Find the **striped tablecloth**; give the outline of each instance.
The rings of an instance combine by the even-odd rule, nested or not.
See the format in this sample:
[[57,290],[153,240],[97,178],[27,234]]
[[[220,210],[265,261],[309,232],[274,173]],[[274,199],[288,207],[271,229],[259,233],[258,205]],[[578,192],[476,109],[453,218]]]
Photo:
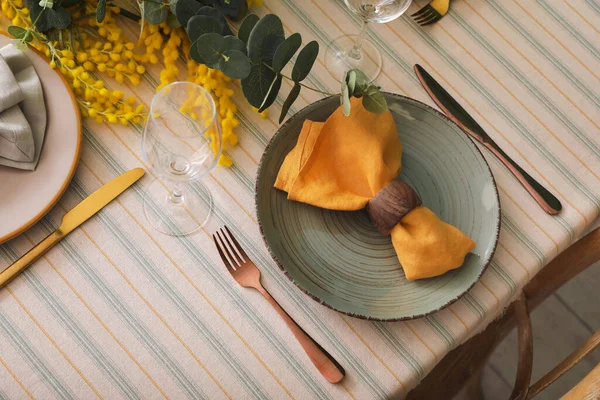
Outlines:
[[[598,214],[600,197],[600,3],[596,0],[455,0],[448,15],[439,23],[422,29],[407,16],[425,4],[418,0],[402,18],[386,25],[373,25],[367,35],[384,54],[385,69],[377,81],[383,88],[432,104],[412,72],[414,62],[431,71],[514,159],[560,198],[566,208],[559,217],[548,217],[495,159],[484,151],[497,180],[503,211],[500,241],[494,260],[480,282],[460,301],[434,315],[407,322],[385,323],[362,321],[333,312],[300,292],[273,263],[261,239],[254,209],[254,180],[262,150],[276,131],[280,98],[266,120],[250,110],[240,93],[234,98],[240,110],[240,145],[229,152],[235,163],[231,169],[217,168],[205,182],[215,194],[216,210],[208,227],[194,236],[173,239],[156,232],[146,223],[142,210],[142,189],[154,179],[152,173],[69,236],[0,293],[0,398],[105,398],[211,398],[340,398],[371,399],[405,395],[453,348],[484,327],[544,265],[573,242]],[[71,186],[55,208],[37,226],[0,247],[0,268],[9,264],[57,226],[63,213],[105,182],[131,168],[148,165],[142,160],[139,127],[106,126],[85,120],[81,162]],[[346,368],[347,377],[340,385],[331,385],[320,376],[284,324],[257,292],[239,287],[223,267],[209,235],[220,225],[228,224],[262,270],[264,285],[291,315]],[[356,32],[360,23],[339,0],[266,0],[258,14],[276,13],[283,19],[287,33],[300,31],[305,41],[316,39],[323,45],[339,35]],[[308,83],[334,91],[339,86],[324,69],[322,50]],[[122,86],[148,103],[154,93],[158,70],[152,70],[138,87]],[[305,90],[293,111],[321,97]]]

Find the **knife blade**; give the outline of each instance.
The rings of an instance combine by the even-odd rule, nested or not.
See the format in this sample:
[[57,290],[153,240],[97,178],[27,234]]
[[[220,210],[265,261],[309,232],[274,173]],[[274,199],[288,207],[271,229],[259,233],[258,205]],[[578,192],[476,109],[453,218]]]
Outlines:
[[58,228],[14,263],[0,273],[0,289],[13,279],[21,272],[44,254],[53,246],[71,232],[90,218],[119,195],[142,177],[146,172],[141,168],[135,168],[115,178],[98,189],[83,200],[63,216],[61,223]]
[[416,64],[414,68],[416,75],[424,88],[432,99],[446,115],[450,119],[454,122],[466,133],[474,139],[478,141],[494,154],[509,170],[542,208],[546,212],[551,215],[558,215],[562,209],[562,204],[555,196],[532,177],[524,170],[501,149],[485,131],[453,97],[425,70],[420,65]]

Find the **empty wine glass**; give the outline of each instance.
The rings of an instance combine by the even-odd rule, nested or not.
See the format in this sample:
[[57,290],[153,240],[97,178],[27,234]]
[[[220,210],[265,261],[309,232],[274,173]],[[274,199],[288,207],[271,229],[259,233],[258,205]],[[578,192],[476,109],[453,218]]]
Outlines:
[[380,74],[382,66],[382,57],[379,51],[373,43],[364,38],[368,22],[387,23],[401,16],[409,7],[411,0],[343,0],[347,7],[362,19],[362,26],[358,35],[346,35],[339,37],[330,43],[325,54],[325,65],[332,76],[341,81],[346,71],[354,68],[359,69],[372,81]]
[[207,187],[198,180],[209,173],[216,165],[221,153],[221,131],[215,103],[210,93],[199,85],[189,82],[175,82],[166,86],[154,95],[142,139],[142,150],[146,159],[159,178],[146,189],[144,200],[144,212],[150,224],[158,230],[169,235],[180,236],[194,232],[205,224],[209,217],[212,209],[212,197]]

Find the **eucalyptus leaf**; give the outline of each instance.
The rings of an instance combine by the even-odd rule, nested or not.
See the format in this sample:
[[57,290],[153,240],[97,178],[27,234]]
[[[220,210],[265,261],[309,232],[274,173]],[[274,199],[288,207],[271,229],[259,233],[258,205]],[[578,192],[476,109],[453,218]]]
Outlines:
[[243,20],[238,32],[238,39],[242,40],[246,44],[248,43],[248,39],[251,32],[254,27],[260,18],[255,14],[250,14]]
[[167,25],[172,28],[177,28],[181,27],[180,23],[179,22],[174,14],[169,14],[167,18]]
[[28,31],[25,29],[21,27],[17,26],[9,26],[7,29],[8,33],[16,39],[23,40],[27,42],[31,42],[33,38],[32,35],[27,33]]
[[165,21],[167,18],[168,13],[165,5],[161,2],[153,0],[144,0],[144,17],[150,24],[157,25]]
[[[234,8],[228,7],[224,10],[220,10],[227,15],[234,21],[239,21],[245,17],[249,9],[248,4],[245,0],[239,0],[237,6],[236,4]],[[234,4],[233,0],[231,3]],[[220,9],[222,7],[217,7]]]
[[386,100],[382,93],[377,89],[373,91],[371,88],[375,88],[372,85],[369,91],[365,94],[362,99],[362,103],[365,109],[370,112],[377,114],[385,113],[388,109]]
[[262,112],[270,106],[273,102],[280,89],[282,78],[278,73],[272,82],[262,103],[257,112]]
[[52,28],[52,26],[48,20],[48,14],[44,11],[46,10],[39,5],[39,0],[24,0],[25,5],[30,13],[30,17],[32,21],[36,21],[36,29],[40,32],[46,32]]
[[69,13],[64,7],[58,6],[54,8],[47,8],[45,13],[48,21],[51,26],[56,29],[65,29],[69,26],[71,22],[71,18]]
[[223,56],[219,62],[219,68],[224,74],[233,79],[245,79],[249,74],[252,66],[250,60],[245,53],[239,50],[230,50],[228,49],[223,52]]
[[[349,89],[347,85],[344,85],[342,92],[341,100],[342,102],[342,109],[345,116],[349,116],[351,111],[351,105],[349,95]],[[364,100],[363,98],[363,102],[364,104]]]
[[289,93],[288,96],[282,106],[281,112],[279,120],[279,123],[282,123],[290,108],[297,98],[301,90],[301,86],[299,83],[295,83],[293,87]]
[[262,61],[268,63],[266,64],[271,65],[275,53],[277,49],[282,43],[284,41],[284,37],[276,35],[270,35],[265,38],[264,42],[263,49]]
[[253,65],[248,76],[240,81],[241,83],[244,96],[251,105],[256,108],[260,108],[269,90],[269,88],[276,76],[276,73],[262,63],[258,63]]
[[319,49],[319,44],[315,41],[310,41],[300,52],[297,58],[292,71],[292,79],[296,82],[301,81],[306,78],[312,68],[316,59],[318,55]]
[[192,43],[196,41],[203,35],[209,33],[214,33],[220,35],[221,31],[221,27],[218,22],[214,19],[208,16],[204,15],[197,15],[190,18],[187,25],[187,31],[189,39]]
[[104,20],[106,12],[106,0],[98,0],[96,11],[96,18],[97,22],[101,23]]
[[224,49],[229,50],[236,50],[240,51],[245,54],[246,52],[246,47],[243,41],[242,41],[236,37],[231,35],[229,36],[224,36]]
[[354,69],[350,71],[353,71],[356,77],[355,80],[355,85],[353,89],[350,93],[353,96],[359,98],[366,94],[367,90],[369,87],[369,80],[365,74],[361,71],[357,69]]
[[82,0],[63,0],[60,2],[60,6],[67,8],[78,4],[82,2]]
[[[196,40],[193,44],[196,53],[200,59],[207,63],[213,64],[218,62],[222,58],[222,54],[224,49],[224,37],[216,33],[205,33]],[[193,59],[194,59],[193,55],[191,54]]]
[[226,35],[232,35],[232,33],[228,26],[227,21],[224,15],[216,8],[207,6],[202,6],[198,11],[196,15],[203,15],[207,16],[211,18],[218,23],[220,28],[218,32],[225,36]]
[[196,15],[202,6],[202,4],[195,0],[177,0],[175,7],[175,14],[178,20],[181,25],[187,27],[188,22],[192,17]]
[[294,55],[301,45],[302,39],[300,33],[294,33],[284,40],[279,46],[276,51],[274,55],[272,64],[273,68],[276,72],[280,72],[290,60]]
[[271,14],[267,14],[258,21],[254,26],[249,36],[247,44],[248,46],[248,54],[252,62],[256,64],[257,63],[262,62],[265,48],[265,42],[268,37],[272,35],[278,37],[284,38],[284,31],[282,23],[278,16]]

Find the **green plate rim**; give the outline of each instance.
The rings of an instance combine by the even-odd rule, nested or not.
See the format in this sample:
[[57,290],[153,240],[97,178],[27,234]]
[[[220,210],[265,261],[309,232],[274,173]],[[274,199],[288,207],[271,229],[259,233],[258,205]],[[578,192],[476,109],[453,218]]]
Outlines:
[[271,249],[266,239],[258,207],[259,195],[258,188],[265,157],[277,136],[306,109],[327,101],[336,96],[331,96],[325,97],[304,107],[298,111],[285,122],[270,139],[261,156],[255,180],[255,210],[262,239],[271,257],[288,279],[305,294],[315,301],[339,313],[356,318],[373,321],[388,322],[394,322],[411,320],[424,317],[442,310],[449,306],[457,301],[470,291],[481,278],[487,269],[493,258],[497,249],[501,227],[501,221],[502,209],[498,189],[494,175],[486,159],[471,137],[453,121],[443,113],[427,104],[407,96],[389,92],[381,92],[387,97],[391,97],[396,98],[402,101],[415,102],[429,110],[442,119],[456,126],[469,140],[469,142],[486,166],[492,180],[496,201],[498,205],[498,216],[496,233],[493,248],[488,260],[483,266],[479,274],[472,284],[461,293],[441,306],[428,312],[414,315],[396,318],[380,318],[338,310],[333,306],[309,292],[293,278],[279,261]]

